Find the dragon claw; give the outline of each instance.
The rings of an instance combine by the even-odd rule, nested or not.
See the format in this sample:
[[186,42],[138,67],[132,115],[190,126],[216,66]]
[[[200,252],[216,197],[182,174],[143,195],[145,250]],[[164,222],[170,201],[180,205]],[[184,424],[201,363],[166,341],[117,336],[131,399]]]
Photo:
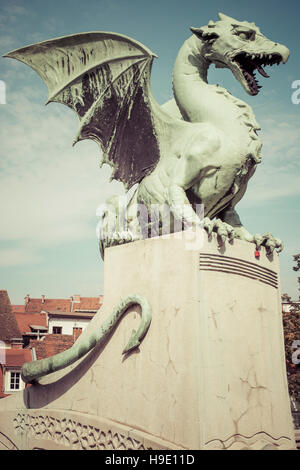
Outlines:
[[205,217],[203,221],[203,226],[204,228],[207,232],[209,237],[211,236],[213,229],[213,224],[211,220],[207,217]]
[[227,238],[230,242],[231,241],[235,238],[235,233],[233,227],[228,224],[227,223],[220,220],[221,219],[212,220],[207,217],[203,219],[203,226],[206,231],[207,231],[209,238],[214,231],[217,235],[219,240],[219,245],[222,246],[225,244]]
[[255,243],[257,251],[262,246],[264,246],[267,252],[267,254],[271,254],[276,250],[279,254],[283,249],[283,244],[281,240],[275,237],[270,233],[269,232],[263,235],[259,234],[258,234],[253,237],[253,242]]
[[256,248],[258,251],[259,249],[263,243],[264,241],[264,237],[262,235],[258,234],[256,235],[254,235],[253,240],[254,244],[255,242]]
[[283,251],[284,246],[281,240],[276,238],[275,241],[276,239],[277,245],[277,253],[279,253]]

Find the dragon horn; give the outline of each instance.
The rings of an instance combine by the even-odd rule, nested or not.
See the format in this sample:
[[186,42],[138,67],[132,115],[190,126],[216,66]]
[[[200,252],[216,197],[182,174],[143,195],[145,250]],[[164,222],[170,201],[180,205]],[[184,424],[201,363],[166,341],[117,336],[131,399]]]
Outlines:
[[191,32],[197,36],[198,37],[202,39],[203,39],[208,35],[208,31],[207,33],[202,29],[204,28],[200,28],[190,27]]
[[235,22],[238,20],[233,19],[233,18],[226,15],[222,13],[218,13],[218,16],[221,21],[226,21]]

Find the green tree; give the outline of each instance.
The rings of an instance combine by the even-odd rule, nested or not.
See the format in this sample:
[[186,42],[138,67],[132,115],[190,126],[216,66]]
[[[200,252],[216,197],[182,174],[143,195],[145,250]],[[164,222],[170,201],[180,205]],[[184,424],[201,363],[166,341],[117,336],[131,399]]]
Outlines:
[[[296,350],[300,348],[300,296],[298,301],[292,301],[288,294],[282,294],[282,300],[290,303],[290,308],[288,312],[283,312],[283,321],[285,345],[286,361],[288,378],[289,392],[292,397],[297,401],[300,402],[300,362],[299,364],[300,354],[297,355]],[[292,268],[295,272],[300,271],[300,253],[293,256],[296,265]],[[299,286],[298,290],[300,290],[300,276],[297,280]]]

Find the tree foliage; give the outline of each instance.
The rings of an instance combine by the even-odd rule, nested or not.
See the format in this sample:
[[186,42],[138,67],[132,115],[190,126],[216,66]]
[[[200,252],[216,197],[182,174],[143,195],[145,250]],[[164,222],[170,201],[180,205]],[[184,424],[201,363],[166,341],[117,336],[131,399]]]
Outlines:
[[[285,345],[285,349],[287,369],[289,390],[290,394],[293,398],[295,400],[300,403],[300,363],[296,363],[300,361],[300,351],[298,355],[296,350],[300,350],[300,297],[298,301],[292,301],[288,294],[283,294],[281,299],[285,302],[288,302],[290,306],[289,311],[283,313],[283,321]],[[293,257],[296,264],[293,268],[294,271],[300,271],[300,254],[297,254]],[[300,291],[300,277],[298,277],[298,286]]]

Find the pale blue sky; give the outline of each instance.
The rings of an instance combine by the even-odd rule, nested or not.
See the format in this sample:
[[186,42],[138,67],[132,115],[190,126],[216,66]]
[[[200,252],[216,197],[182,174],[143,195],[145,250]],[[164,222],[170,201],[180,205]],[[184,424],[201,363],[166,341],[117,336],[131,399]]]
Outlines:
[[[78,32],[99,30],[119,32],[140,41],[158,55],[152,72],[152,91],[161,104],[172,97],[171,78],[173,64],[179,49],[190,33],[189,26],[201,27],[211,19],[216,20],[219,11],[241,20],[255,21],[266,36],[289,47],[292,55],[286,65],[270,69],[271,78],[266,80],[261,77],[262,91],[257,97],[249,97],[228,71],[210,70],[209,83],[218,83],[251,105],[262,128],[263,162],[250,182],[248,191],[238,208],[244,225],[253,233],[270,232],[284,240],[285,250],[280,256],[282,269],[282,290],[298,297],[296,275],[292,270],[292,254],[300,252],[299,235],[299,203],[300,105],[291,104],[292,82],[300,79],[300,34],[299,30],[300,4],[297,0],[240,2],[236,1],[165,0],[98,0],[6,1],[0,0],[0,54],[31,43]],[[7,59],[0,59],[0,79],[6,82],[6,105],[0,104],[0,201],[1,217],[0,240],[0,287],[7,289],[13,303],[23,303],[24,296],[29,292],[34,298],[44,294],[49,297],[67,297],[76,293],[92,297],[103,292],[103,263],[99,256],[95,231],[97,206],[113,193],[122,193],[122,185],[116,182],[109,184],[110,168],[98,169],[99,154],[98,147],[92,142],[85,141],[72,148],[71,144],[77,129],[76,116],[66,107],[54,104],[44,107],[47,97],[46,87],[36,73],[21,63]]]

